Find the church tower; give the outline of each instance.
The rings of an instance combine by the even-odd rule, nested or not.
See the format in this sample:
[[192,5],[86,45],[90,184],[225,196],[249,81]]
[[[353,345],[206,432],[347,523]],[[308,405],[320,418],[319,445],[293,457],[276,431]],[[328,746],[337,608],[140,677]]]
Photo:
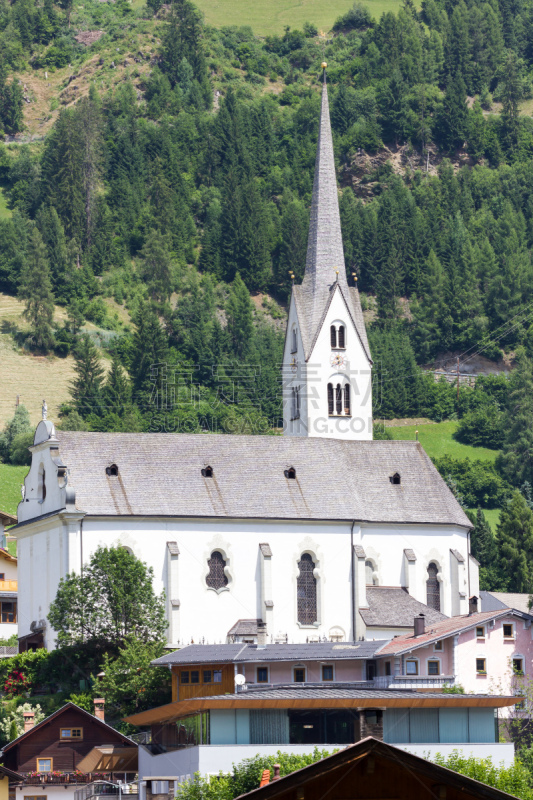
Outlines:
[[293,285],[283,358],[283,410],[285,435],[323,437],[351,440],[372,440],[372,408],[371,357],[357,288],[348,286],[346,274],[341,229],[325,69],[324,80],[305,273],[301,286]]

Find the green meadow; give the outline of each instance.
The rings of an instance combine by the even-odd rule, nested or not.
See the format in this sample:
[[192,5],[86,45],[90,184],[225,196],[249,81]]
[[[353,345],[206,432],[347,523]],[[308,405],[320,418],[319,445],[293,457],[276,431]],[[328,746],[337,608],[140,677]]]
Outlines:
[[17,506],[21,499],[21,486],[28,471],[28,466],[16,466],[0,463],[0,510],[16,516]]
[[496,458],[498,451],[480,447],[474,447],[460,443],[452,437],[459,423],[455,421],[445,421],[440,423],[413,425],[386,428],[396,440],[414,440],[417,429],[420,443],[431,458],[439,458],[446,455],[459,459],[469,458],[473,460],[484,460],[493,462]]

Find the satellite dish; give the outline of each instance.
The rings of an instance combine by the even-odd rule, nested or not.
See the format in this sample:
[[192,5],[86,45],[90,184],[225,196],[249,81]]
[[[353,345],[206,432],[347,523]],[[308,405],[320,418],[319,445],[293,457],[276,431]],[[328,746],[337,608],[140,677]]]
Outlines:
[[245,684],[246,680],[244,675],[240,674],[236,674],[234,680],[236,686],[242,686]]

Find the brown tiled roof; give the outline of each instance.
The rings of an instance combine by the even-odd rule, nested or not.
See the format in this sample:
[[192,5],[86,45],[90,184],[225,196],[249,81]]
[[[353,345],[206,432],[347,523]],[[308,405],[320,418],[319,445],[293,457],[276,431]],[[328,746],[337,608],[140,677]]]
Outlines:
[[398,655],[459,633],[484,623],[492,619],[496,619],[511,613],[511,609],[503,609],[499,612],[489,611],[468,615],[456,616],[426,627],[425,633],[416,637],[412,634],[407,634],[396,637],[391,641],[384,645],[382,649],[377,652],[378,656],[396,654]]
[[[57,431],[59,455],[68,470],[68,489],[75,494],[75,508],[90,515],[132,516],[139,515],[191,517],[352,520],[376,522],[445,524],[472,527],[470,522],[419,443],[412,441],[346,441],[331,439],[270,436],[75,432]],[[284,473],[288,465],[296,467],[297,480],[288,480]],[[397,470],[402,475],[401,485],[390,484],[389,475]],[[206,463],[213,465],[213,478],[205,478],[200,472]],[[106,475],[106,466],[117,464],[119,476]]]
[[365,624],[370,627],[398,627],[413,628],[414,617],[424,613],[426,620],[426,624],[434,624],[447,619],[446,615],[432,609],[417,600],[409,594],[405,588],[399,587],[367,586],[366,591],[369,608],[360,610],[360,614]]

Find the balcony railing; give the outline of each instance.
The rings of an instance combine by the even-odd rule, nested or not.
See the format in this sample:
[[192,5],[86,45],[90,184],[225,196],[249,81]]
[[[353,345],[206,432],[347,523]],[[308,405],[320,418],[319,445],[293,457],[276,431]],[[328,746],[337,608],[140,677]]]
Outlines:
[[29,785],[70,784],[85,784],[90,783],[102,776],[100,774],[96,775],[93,773],[46,773],[42,773],[25,775],[23,781],[25,785]]
[[368,683],[371,688],[382,689],[441,689],[447,686],[453,686],[455,682],[455,677],[451,675],[427,676],[409,675],[397,675],[393,676],[382,676],[376,677]]
[[18,590],[18,580],[5,579],[0,581],[0,591],[17,592]]

